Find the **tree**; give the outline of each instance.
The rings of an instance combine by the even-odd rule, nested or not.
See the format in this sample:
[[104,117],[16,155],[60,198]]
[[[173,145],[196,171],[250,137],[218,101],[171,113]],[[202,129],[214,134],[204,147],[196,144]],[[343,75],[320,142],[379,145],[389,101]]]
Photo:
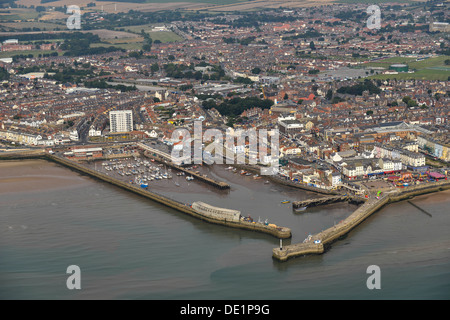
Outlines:
[[251,71],[253,74],[259,74],[261,71],[262,70],[258,67],[253,68]]
[[159,71],[159,65],[157,63],[153,63],[155,64],[152,64],[151,68],[151,72],[154,73],[158,71]]
[[316,50],[315,43],[314,45],[314,41],[311,41],[310,43],[310,47],[312,50]]

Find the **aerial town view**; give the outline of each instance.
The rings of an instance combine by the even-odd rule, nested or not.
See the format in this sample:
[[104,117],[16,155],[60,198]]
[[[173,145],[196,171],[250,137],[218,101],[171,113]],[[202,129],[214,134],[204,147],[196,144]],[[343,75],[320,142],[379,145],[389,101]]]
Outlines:
[[[385,299],[450,299],[450,121],[450,23],[448,1],[270,0],[0,0],[0,300],[89,299],[191,301],[172,310],[175,316],[274,315],[276,307],[266,301]],[[230,301],[207,309],[201,302],[206,300]],[[265,300],[265,304],[235,302]]]

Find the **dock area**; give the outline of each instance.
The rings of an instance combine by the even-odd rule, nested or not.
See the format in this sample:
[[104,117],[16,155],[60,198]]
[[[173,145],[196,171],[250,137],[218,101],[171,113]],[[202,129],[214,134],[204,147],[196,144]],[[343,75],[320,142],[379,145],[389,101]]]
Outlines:
[[334,196],[317,198],[304,200],[302,201],[295,201],[292,203],[293,209],[302,208],[307,208],[322,205],[351,200],[352,198],[346,195],[341,195],[343,196]]
[[262,223],[257,223],[243,220],[233,221],[219,219],[201,214],[195,210],[188,204],[182,203],[142,188],[111,177],[100,172],[89,168],[80,164],[55,155],[45,154],[45,159],[58,163],[64,166],[83,173],[124,189],[152,200],[166,206],[194,217],[210,223],[241,229],[265,233],[281,239],[286,239],[291,238],[291,230],[286,227],[266,225]]
[[165,164],[170,167],[179,171],[183,172],[187,175],[212,186],[222,190],[229,189],[230,187],[228,184],[222,181],[217,181],[198,173],[194,171],[178,165],[172,162],[170,156],[157,150],[145,145],[141,143],[137,143],[138,147],[144,151],[144,156]]
[[389,203],[406,200],[418,195],[450,189],[450,183],[447,180],[413,187],[409,189],[387,193],[377,198],[374,197],[368,200],[354,211],[350,216],[337,224],[317,234],[308,237],[303,243],[293,244],[283,247],[273,249],[273,258],[279,261],[285,261],[291,258],[313,254],[321,254],[334,242],[352,230],[372,214],[384,206]]

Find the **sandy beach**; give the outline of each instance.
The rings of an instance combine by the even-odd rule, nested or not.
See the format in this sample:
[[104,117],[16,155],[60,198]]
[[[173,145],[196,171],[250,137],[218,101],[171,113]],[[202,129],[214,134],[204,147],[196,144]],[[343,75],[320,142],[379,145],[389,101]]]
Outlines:
[[37,191],[47,191],[65,188],[70,188],[77,187],[83,184],[87,184],[87,180],[78,174],[65,168],[50,162],[43,160],[22,160],[20,161],[4,161],[0,162],[0,193],[21,193]]

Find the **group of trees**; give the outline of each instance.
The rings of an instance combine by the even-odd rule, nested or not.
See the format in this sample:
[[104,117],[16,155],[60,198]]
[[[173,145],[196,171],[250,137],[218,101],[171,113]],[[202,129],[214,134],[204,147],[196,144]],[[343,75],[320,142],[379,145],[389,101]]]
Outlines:
[[123,84],[113,85],[109,84],[103,79],[101,80],[96,80],[86,81],[84,82],[84,86],[88,88],[109,89],[114,89],[122,91],[122,92],[133,91],[137,90],[137,88],[135,85],[131,86],[121,85]]
[[371,81],[367,79],[364,82],[355,84],[356,85],[348,86],[344,86],[338,89],[336,93],[345,94],[358,95],[362,95],[364,91],[368,91],[370,95],[371,94],[379,94],[382,90]]
[[[180,65],[172,63],[168,63],[163,66],[165,72],[168,77],[172,77],[178,79],[185,78],[183,79],[208,80],[219,80],[224,79],[225,75],[225,71],[219,66],[214,65],[209,67],[211,67],[210,74],[205,74],[200,71],[195,71],[194,65],[186,65],[180,64]],[[156,68],[155,66],[155,71],[157,71]]]
[[[61,70],[57,69],[53,70],[54,69],[48,69],[44,75],[44,78],[51,79],[55,80],[62,83],[81,83],[81,81],[87,77],[93,76],[93,68],[86,69],[80,68],[65,67]],[[55,74],[48,74],[53,73]]]
[[101,42],[99,36],[91,33],[78,33],[79,37],[67,39],[60,45],[60,50],[67,51],[63,54],[66,56],[80,56],[87,55],[102,54],[110,52],[119,51],[125,52],[126,50],[112,46],[106,47],[91,47],[91,44]]
[[261,99],[257,97],[247,97],[245,98],[235,97],[231,99],[223,101],[218,105],[214,99],[209,99],[204,101],[202,105],[207,110],[214,108],[223,116],[236,117],[240,116],[245,110],[253,108],[269,109],[273,105],[273,101],[266,99]]
[[318,38],[323,36],[323,34],[313,29],[311,29],[301,34],[290,36],[288,36],[282,37],[282,40],[290,40],[303,39]]
[[1,67],[0,68],[0,81],[7,80],[9,79],[9,74],[7,70],[5,68]]
[[247,46],[251,43],[257,38],[253,36],[252,36],[241,39],[233,38],[234,37],[226,38],[224,36],[223,41],[228,44],[235,43],[236,43]]

